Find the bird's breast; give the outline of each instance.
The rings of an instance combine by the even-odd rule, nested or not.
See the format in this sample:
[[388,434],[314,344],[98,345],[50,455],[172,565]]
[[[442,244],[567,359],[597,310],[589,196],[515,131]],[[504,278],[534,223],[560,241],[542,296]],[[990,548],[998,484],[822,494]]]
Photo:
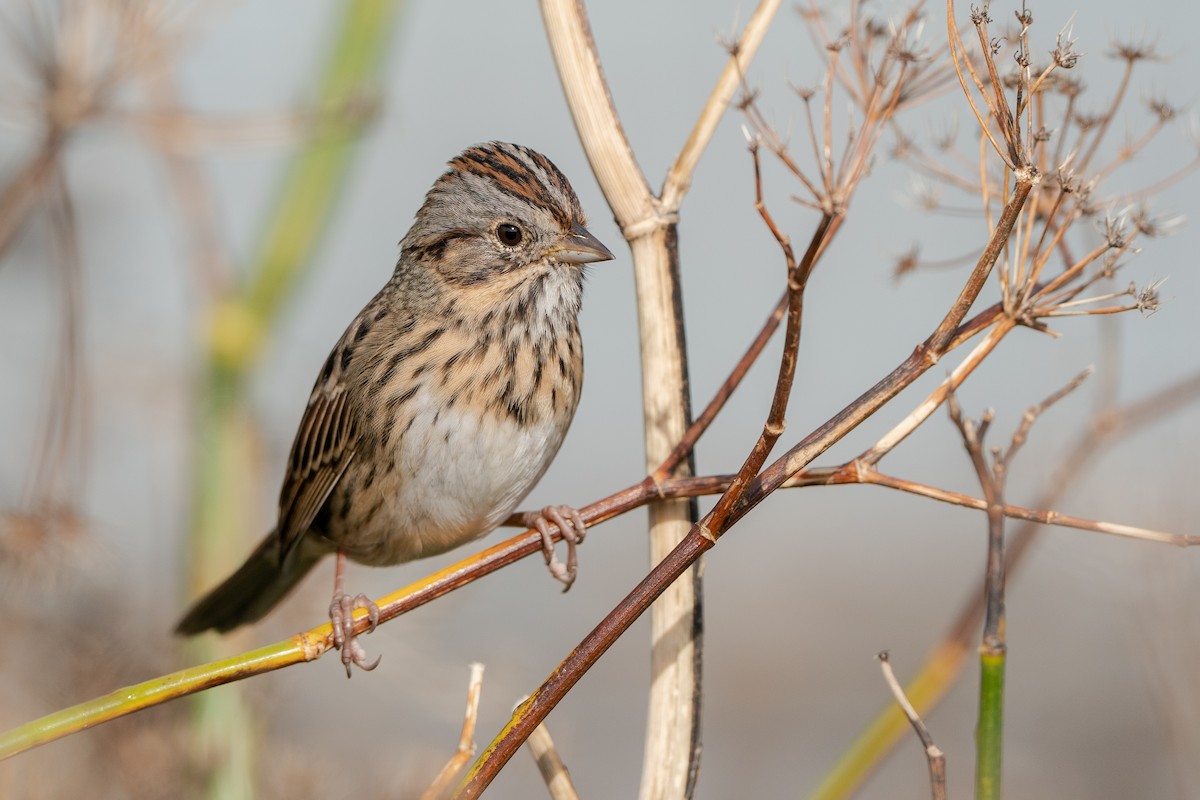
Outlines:
[[[446,348],[430,348],[429,364],[411,368],[417,374],[401,380],[380,396],[378,417],[366,423],[372,456],[355,460],[343,481],[354,495],[349,500],[342,530],[333,536],[358,561],[379,565],[392,564],[443,552],[492,531],[516,509],[550,464],[563,441],[578,402],[583,367],[577,331],[573,330],[543,346],[500,338],[473,354],[447,336]],[[453,370],[443,373],[440,367],[456,351]],[[373,471],[368,492],[362,490],[366,468]]]

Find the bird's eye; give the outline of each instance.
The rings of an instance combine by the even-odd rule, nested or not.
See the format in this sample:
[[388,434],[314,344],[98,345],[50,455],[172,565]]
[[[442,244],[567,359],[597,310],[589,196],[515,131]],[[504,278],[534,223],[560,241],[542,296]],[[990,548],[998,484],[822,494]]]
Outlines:
[[501,223],[496,230],[496,235],[500,242],[506,246],[513,247],[521,243],[523,239],[523,232],[521,228],[514,224],[510,223]]

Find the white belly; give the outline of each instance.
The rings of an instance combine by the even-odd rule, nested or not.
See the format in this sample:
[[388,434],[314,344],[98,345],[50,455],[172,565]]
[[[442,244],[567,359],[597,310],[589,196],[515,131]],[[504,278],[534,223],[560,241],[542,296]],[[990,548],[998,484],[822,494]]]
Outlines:
[[360,540],[358,550],[371,550],[369,561],[376,564],[397,563],[440,553],[490,532],[506,519],[517,507],[545,471],[560,446],[569,420],[519,424],[506,415],[481,417],[434,404],[424,390],[412,399],[417,418],[401,439],[395,455],[394,485],[382,488],[390,495]]

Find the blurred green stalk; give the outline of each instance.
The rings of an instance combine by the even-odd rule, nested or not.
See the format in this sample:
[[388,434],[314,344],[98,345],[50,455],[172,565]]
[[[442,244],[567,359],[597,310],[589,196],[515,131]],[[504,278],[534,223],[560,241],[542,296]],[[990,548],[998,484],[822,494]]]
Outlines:
[[[246,535],[254,526],[256,499],[251,496],[256,426],[246,408],[245,388],[280,313],[305,274],[346,179],[362,130],[373,114],[370,89],[377,81],[400,0],[351,0],[342,6],[341,18],[333,28],[329,53],[318,78],[318,104],[310,139],[287,166],[250,267],[239,286],[207,312],[206,367],[198,391],[197,447],[192,500],[193,518],[185,585],[190,587],[189,600],[224,576],[261,532]],[[207,793],[220,799],[254,796],[255,727],[237,687],[203,693],[197,700],[193,724],[194,742],[202,752],[202,763],[214,765]],[[214,660],[224,648],[208,637],[192,644],[188,657],[204,661]]]
[[976,764],[976,800],[999,800],[1001,793],[1003,707],[1006,655],[1004,648],[989,648],[986,644],[980,651],[981,678],[978,722],[976,732],[977,759]]

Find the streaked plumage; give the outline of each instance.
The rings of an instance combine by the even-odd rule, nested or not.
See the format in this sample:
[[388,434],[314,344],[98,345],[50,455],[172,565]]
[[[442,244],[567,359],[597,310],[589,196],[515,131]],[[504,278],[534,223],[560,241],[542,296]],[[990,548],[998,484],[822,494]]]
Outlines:
[[223,631],[260,618],[322,557],[341,548],[352,561],[387,566],[439,553],[489,533],[513,512],[548,466],[562,442],[579,399],[583,366],[578,324],[584,264],[612,257],[586,230],[583,212],[566,178],[541,154],[517,145],[494,142],[463,151],[433,185],[405,238],[393,276],[348,327],[322,367],[299,427],[282,488],[277,525],[242,568],[193,607],[177,629],[186,635],[212,628]]

